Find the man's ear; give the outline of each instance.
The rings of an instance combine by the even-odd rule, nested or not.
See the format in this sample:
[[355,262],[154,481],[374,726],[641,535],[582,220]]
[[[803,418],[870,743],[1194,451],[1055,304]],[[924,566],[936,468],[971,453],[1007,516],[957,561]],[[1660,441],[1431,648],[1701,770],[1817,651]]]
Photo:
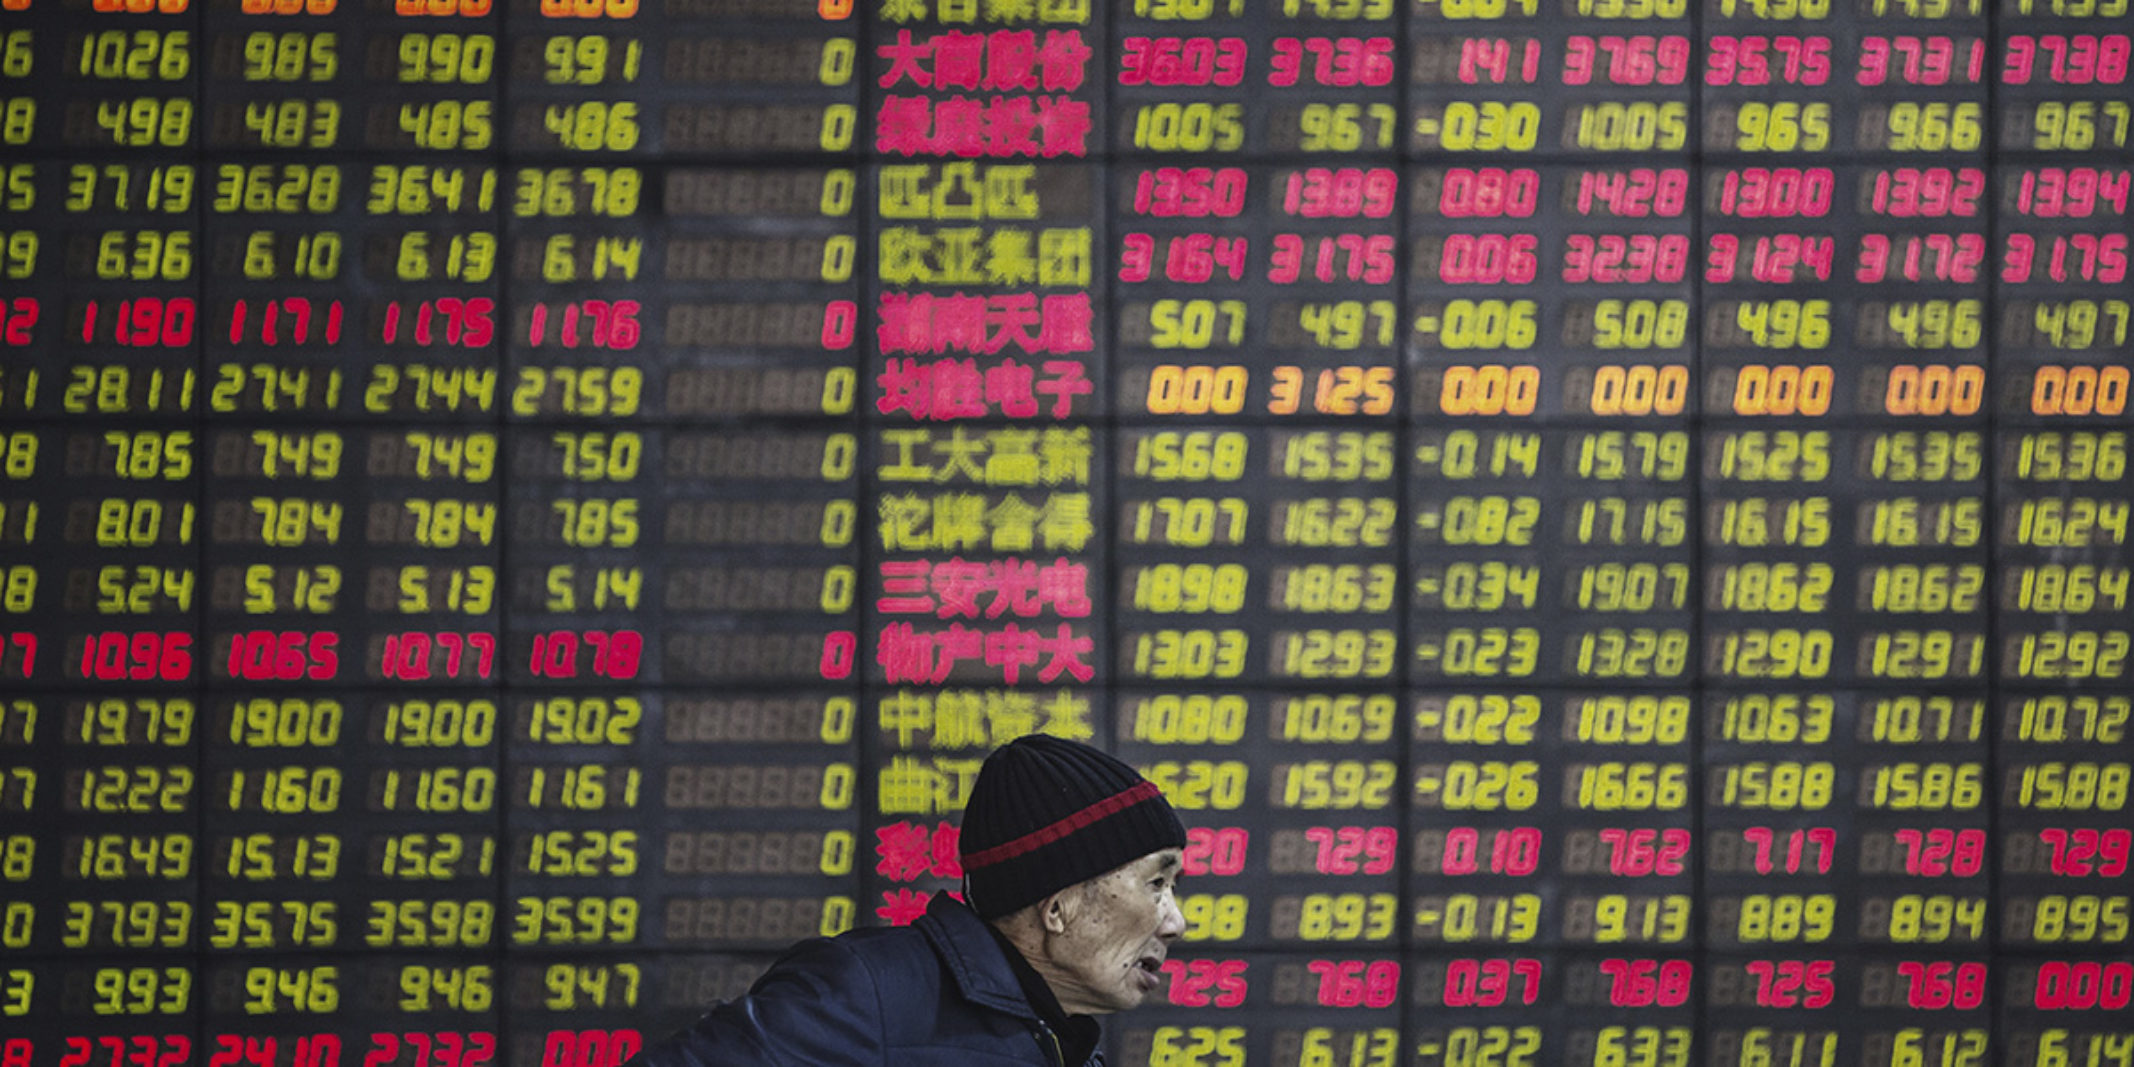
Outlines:
[[1055,935],[1063,933],[1075,915],[1080,895],[1074,891],[1074,886],[1046,897],[1037,905],[1039,918],[1046,931]]

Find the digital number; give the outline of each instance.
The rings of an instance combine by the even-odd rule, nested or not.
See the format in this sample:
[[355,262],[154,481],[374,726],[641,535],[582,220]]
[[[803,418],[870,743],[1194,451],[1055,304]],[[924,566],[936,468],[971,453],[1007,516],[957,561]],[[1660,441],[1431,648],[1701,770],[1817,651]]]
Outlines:
[[183,967],[134,967],[130,968],[98,968],[89,983],[94,992],[93,1008],[98,1014],[117,1015],[178,1014],[187,1011],[191,1004],[192,969]]
[[1688,143],[1690,110],[1687,102],[1659,102],[1640,101],[1585,104],[1577,107],[1573,141],[1577,147],[1593,151],[1669,151],[1682,149]]
[[1190,300],[1162,299],[1150,305],[1151,346],[1160,349],[1180,348],[1203,349],[1219,344],[1226,347],[1235,347],[1243,343],[1247,321],[1246,302],[1235,300]]
[[2016,803],[2023,808],[2057,811],[2120,811],[2125,809],[2130,779],[2134,774],[2128,763],[2050,762],[2024,766],[2016,796]]
[[245,104],[244,127],[255,134],[260,144],[277,148],[329,149],[337,144],[341,112],[339,103],[331,100],[288,99],[277,102],[249,102]]
[[1820,761],[1811,763],[1754,761],[1727,766],[1716,791],[1720,802],[1731,807],[1778,810],[1822,810],[1830,805],[1836,773],[1832,764]]
[[[1735,134],[1730,147],[1745,152],[1823,151],[1829,147],[1831,139],[1831,108],[1828,103],[1771,102],[1751,102],[1742,104],[1734,117]],[[1731,5],[1735,0],[1722,0],[1723,4]]]
[[1249,709],[1243,696],[1166,695],[1142,699],[1133,705],[1132,733],[1133,739],[1163,744],[1234,744],[1243,738]]
[[1310,152],[1348,152],[1367,147],[1391,148],[1397,120],[1394,107],[1389,104],[1307,104],[1300,110],[1298,122],[1300,133],[1298,148]]
[[416,899],[412,900],[374,900],[369,903],[364,940],[366,945],[376,948],[391,947],[483,948],[491,943],[496,906],[489,900]]
[[298,82],[302,81],[323,82],[334,80],[338,72],[338,34],[331,32],[254,32],[246,36],[243,44],[244,66],[243,77],[249,81]]
[[1984,117],[1982,105],[1975,103],[1932,103],[1907,102],[1891,105],[1885,120],[1888,151],[1966,151],[1978,148],[1983,142]]
[[[1438,148],[1448,151],[1532,151],[1538,143],[1541,124],[1541,110],[1538,104],[1489,101],[1480,103],[1452,102],[1444,105],[1439,118],[1417,118],[1417,132],[1426,135],[1435,134]],[[1454,0],[1444,6],[1447,11],[1466,2],[1503,5],[1504,0]]]
[[[641,67],[643,43],[634,39],[617,42],[601,36],[568,37],[556,36],[548,39],[543,46],[544,69],[543,78],[546,83],[588,86],[603,84],[610,75],[611,63],[618,78],[626,82],[635,81]],[[831,54],[826,47],[825,64],[831,63]],[[491,0],[479,0],[486,6]],[[843,84],[827,80],[825,84]]]
[[1162,679],[1205,678],[1236,678],[1242,674],[1250,645],[1249,635],[1243,630],[1175,630],[1168,629],[1135,635],[1131,667],[1138,676]]
[[1154,37],[1133,36],[1121,40],[1118,83],[1122,85],[1187,86],[1236,86],[1242,82],[1247,51],[1246,42],[1240,38],[1178,37],[1174,36]]
[[549,106],[544,113],[544,128],[555,135],[560,146],[568,150],[619,152],[635,149],[639,142],[638,105],[634,102],[586,101],[574,104]]
[[1236,414],[1244,409],[1248,379],[1246,367],[1231,365],[1221,366],[1160,364],[1150,369],[1146,390],[1145,409],[1151,414]]
[[398,80],[403,83],[460,84],[483,84],[491,79],[496,39],[488,35],[428,34],[415,33],[401,36],[398,47]]
[[[99,79],[150,80],[176,81],[187,78],[191,71],[191,32],[184,30],[157,31],[153,30],[106,30],[82,36],[77,72],[80,76]],[[25,77],[30,74],[26,33],[20,39],[24,45],[21,58],[17,58],[16,35],[10,34],[8,39],[6,76]]]
[[[425,104],[404,104],[399,108],[397,121],[400,132],[410,135],[416,147],[431,150],[449,151],[456,150],[477,151],[489,148],[493,141],[492,102],[485,100],[444,100]],[[549,108],[549,115],[557,115],[558,108]],[[634,123],[629,130],[634,135]]]
[[2118,416],[2125,413],[2134,372],[2125,367],[2063,366],[2050,365],[2041,367],[2035,372],[2030,400],[2032,414],[2081,416],[2094,415]]
[[[97,126],[109,131],[112,143],[128,147],[185,147],[191,142],[194,102],[184,98],[154,98],[142,97],[126,102],[100,101],[97,106]],[[17,104],[30,102],[10,100],[7,104],[5,122],[8,144],[25,143],[15,138],[18,126],[26,139],[30,121],[34,116],[34,105],[18,120]]]
[[1134,609],[1156,613],[1234,613],[1243,609],[1248,584],[1246,567],[1235,564],[1158,564],[1131,571]]
[[1771,895],[1757,894],[1744,897],[1739,902],[1739,916],[1733,932],[1736,940],[1743,943],[1774,942],[1821,942],[1829,939],[1834,930],[1837,911],[1835,896],[1828,894],[1796,895]]
[[1735,306],[1735,323],[1750,346],[1769,348],[1824,348],[1830,340],[1830,302],[1823,300],[1778,300],[1774,301],[1743,301]]
[[1245,130],[1243,104],[1181,103],[1143,105],[1135,112],[1133,147],[1157,151],[1235,151],[1243,146]]
[[[2134,120],[2134,105],[2124,100],[2107,101],[2047,101],[2039,103],[2033,117],[2032,148],[2049,151],[2080,151],[2100,147],[2124,148],[2128,145],[2130,120]],[[1965,105],[1975,109],[1979,105]]]

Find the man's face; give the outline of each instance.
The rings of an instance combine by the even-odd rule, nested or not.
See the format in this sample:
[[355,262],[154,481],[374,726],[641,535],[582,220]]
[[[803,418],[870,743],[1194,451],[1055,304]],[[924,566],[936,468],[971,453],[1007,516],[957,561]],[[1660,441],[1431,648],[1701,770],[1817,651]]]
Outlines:
[[1183,859],[1180,849],[1157,851],[1083,884],[1062,917],[1065,926],[1048,939],[1049,967],[1045,976],[1069,1014],[1104,1014],[1135,1007],[1165,983],[1160,970],[1170,944],[1182,934],[1186,926],[1173,892]]

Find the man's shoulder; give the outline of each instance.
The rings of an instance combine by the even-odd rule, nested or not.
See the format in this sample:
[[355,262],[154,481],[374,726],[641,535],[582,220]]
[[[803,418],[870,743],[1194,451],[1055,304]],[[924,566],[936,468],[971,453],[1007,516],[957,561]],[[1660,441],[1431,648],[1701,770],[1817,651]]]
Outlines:
[[892,988],[909,982],[938,982],[943,966],[927,937],[917,929],[908,926],[856,928],[833,937],[813,938],[795,945],[774,966],[772,971],[792,967],[820,970],[862,969],[876,982]]
[[857,928],[830,938],[811,939],[795,946],[771,968],[764,980],[804,975],[830,985],[872,984],[884,1005],[937,1000],[946,995],[1016,1014],[1028,1013],[1024,998],[1002,948],[985,922],[958,902],[937,902],[911,925]]

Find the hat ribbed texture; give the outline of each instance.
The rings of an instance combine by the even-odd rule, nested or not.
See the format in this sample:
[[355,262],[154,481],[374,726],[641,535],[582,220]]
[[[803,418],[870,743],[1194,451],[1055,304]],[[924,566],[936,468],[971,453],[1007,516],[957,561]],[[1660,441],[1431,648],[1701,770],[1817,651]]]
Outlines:
[[994,752],[984,763],[967,802],[959,842],[970,902],[982,917],[992,919],[1015,912],[1058,891],[1107,872],[1155,851],[1185,845],[1184,827],[1158,791],[1128,765],[1094,747],[1042,734],[1021,737]]

